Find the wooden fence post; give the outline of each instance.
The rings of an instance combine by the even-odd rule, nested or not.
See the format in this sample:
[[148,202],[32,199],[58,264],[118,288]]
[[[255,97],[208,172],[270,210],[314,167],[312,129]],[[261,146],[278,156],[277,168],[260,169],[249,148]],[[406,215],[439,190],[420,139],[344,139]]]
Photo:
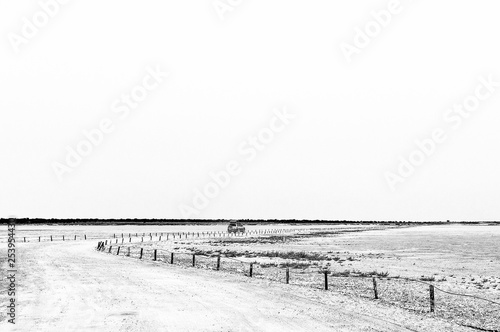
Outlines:
[[220,269],[220,264],[221,258],[219,254],[217,257],[217,263],[216,270],[219,271]]
[[328,290],[328,271],[324,271],[324,278],[325,276],[324,283],[324,289],[327,290]]
[[156,261],[157,259],[157,249],[154,249],[154,259],[152,260]]
[[378,299],[378,293],[377,286],[377,282],[375,277],[372,278],[373,283],[374,297],[376,299]]
[[130,257],[130,247],[128,247],[127,253],[127,257]]
[[171,255],[170,264],[173,264],[174,262],[174,254],[172,251]]
[[50,237],[51,241],[53,241],[52,236],[51,234]]
[[108,253],[111,253],[112,249],[112,246],[110,245]]
[[76,242],[76,236],[75,234],[74,239]]
[[24,236],[24,242],[26,242],[26,238]]
[[140,248],[140,255],[139,259],[142,259],[143,253],[143,248]]
[[120,246],[118,246],[117,253],[118,256],[120,251]]
[[253,275],[253,263],[250,263],[249,276],[250,277],[254,276]]
[[39,242],[41,242],[41,237],[39,235]]
[[430,312],[434,312],[435,308],[435,296],[434,287],[433,285],[429,285],[430,299]]
[[286,284],[289,284],[289,275],[290,277],[289,272],[289,267],[287,267],[286,270]]
[[85,241],[87,239],[86,235],[85,233],[84,237]]
[[195,254],[193,254],[192,257],[192,266],[195,267]]
[[107,241],[109,240],[105,240],[105,245],[107,245]]

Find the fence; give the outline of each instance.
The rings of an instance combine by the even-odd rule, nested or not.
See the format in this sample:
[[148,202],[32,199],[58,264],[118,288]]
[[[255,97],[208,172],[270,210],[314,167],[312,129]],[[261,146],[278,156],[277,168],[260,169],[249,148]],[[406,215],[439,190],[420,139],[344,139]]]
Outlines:
[[500,303],[490,300],[474,296],[455,293],[444,290],[431,283],[408,278],[371,276],[344,276],[331,271],[318,269],[314,270],[289,266],[262,264],[219,255],[205,255],[188,252],[170,251],[152,248],[147,249],[113,244],[108,245],[106,241],[100,241],[97,250],[116,255],[126,256],[143,260],[155,261],[171,265],[180,265],[215,270],[222,270],[232,273],[243,274],[249,277],[260,278],[283,283],[326,290],[350,296],[355,296],[377,301],[385,305],[394,306],[422,314],[430,314],[443,318],[460,325],[471,327],[485,331],[500,332]]
[[[269,234],[284,233],[298,231],[307,231],[311,229],[265,229],[261,230],[249,231],[237,233],[229,233],[220,231],[188,232],[159,232],[141,233],[137,232],[133,233],[110,233],[102,235],[72,234],[63,234],[36,236],[17,236],[15,241],[24,243],[37,242],[71,241],[92,239],[97,240],[109,238],[109,243],[114,242],[114,243],[154,241],[173,240],[193,238],[214,237],[230,237],[247,236],[255,234]],[[327,228],[323,228],[320,230],[327,230]]]
[[[187,239],[213,237],[238,237],[254,235],[277,234],[283,234],[293,232],[309,232],[313,231],[330,232],[333,234],[337,232],[354,232],[364,230],[372,230],[383,229],[387,226],[373,225],[369,225],[362,228],[350,226],[342,227],[338,227],[297,228],[280,228],[253,230],[248,230],[244,232],[236,233],[230,233],[223,231],[169,232],[152,232],[146,233],[132,232],[100,234],[52,234],[41,236],[16,236],[16,241],[26,243],[35,242],[71,241],[92,239],[95,240],[108,239],[109,243],[114,242],[115,244],[129,242],[134,242],[157,241]],[[0,242],[4,242],[2,237],[0,237]]]
[[[123,239],[128,242],[136,242],[151,241],[155,240],[159,241],[172,239],[174,240],[192,238],[215,237],[229,237],[246,236],[256,234],[273,234],[303,231],[309,231],[312,229],[264,229],[262,230],[255,230],[237,233],[229,233],[220,231],[178,232],[173,232],[127,233],[111,233],[103,235],[96,235],[90,236],[86,234],[80,234],[76,235],[72,234],[64,234],[37,236],[30,236],[16,237],[18,242],[43,242],[81,240],[110,238],[109,242],[116,241],[115,243],[119,243]],[[316,230],[332,230],[329,228],[319,228]],[[132,241],[132,239],[138,240],[136,241]]]

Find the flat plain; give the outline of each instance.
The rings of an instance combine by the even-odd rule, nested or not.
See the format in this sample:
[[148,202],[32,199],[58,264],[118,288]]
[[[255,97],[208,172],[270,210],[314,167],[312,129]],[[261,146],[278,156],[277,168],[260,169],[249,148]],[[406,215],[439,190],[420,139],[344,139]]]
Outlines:
[[[258,225],[246,225],[248,234],[244,236],[227,236],[226,224],[212,225],[111,225],[103,226],[81,225],[17,225],[18,293],[18,325],[7,327],[5,312],[0,312],[0,323],[11,330],[26,331],[36,329],[41,331],[88,330],[123,331],[248,331],[475,331],[469,325],[492,331],[500,329],[498,314],[500,306],[474,298],[465,298],[436,291],[436,313],[429,313],[428,283],[453,294],[473,295],[498,303],[500,299],[500,226],[451,224],[410,226],[406,224]],[[112,254],[96,251],[97,241],[113,243]],[[377,277],[380,299],[373,299],[372,277]],[[0,288],[0,306],[5,307],[7,299],[5,285]],[[329,277],[329,291],[323,289],[323,274],[326,270]],[[220,272],[214,269],[217,255],[223,257]],[[6,245],[1,250],[0,264],[5,267]],[[0,242],[6,242],[6,227],[0,231]],[[166,264],[172,252],[176,255],[176,264]],[[194,252],[197,258],[196,268],[191,267],[190,258]],[[159,252],[157,261],[151,260],[154,248]],[[248,266],[253,263],[253,277],[249,279]],[[285,268],[289,270],[289,284],[285,284]],[[140,261],[137,256],[142,247],[144,256]],[[121,248],[121,254],[116,255],[117,243]]]

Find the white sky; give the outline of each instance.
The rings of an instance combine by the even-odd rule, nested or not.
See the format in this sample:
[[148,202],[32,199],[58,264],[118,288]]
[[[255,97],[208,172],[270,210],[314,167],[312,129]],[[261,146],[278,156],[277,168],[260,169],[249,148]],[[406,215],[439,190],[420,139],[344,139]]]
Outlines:
[[[352,44],[356,29],[373,20],[369,12],[386,8],[389,1],[277,0],[227,1],[235,4],[222,21],[213,7],[213,0],[193,1],[74,0],[60,7],[59,12],[15,53],[8,33],[22,34],[23,17],[30,19],[41,10],[37,2],[0,0],[0,157],[0,217],[15,215],[19,217],[181,218],[179,204],[192,204],[194,190],[210,182],[209,172],[221,171],[231,159],[239,162],[242,170],[196,217],[201,218],[263,218],[399,220],[491,220],[500,217],[500,163],[498,144],[500,140],[500,87],[456,130],[442,119],[446,110],[473,94],[481,76],[500,81],[499,1],[459,1],[401,0],[401,11],[348,63],[339,46],[343,42]],[[85,138],[81,131],[96,128],[103,118],[112,119],[116,129],[60,182],[53,169],[53,162],[65,163],[66,146],[74,147]],[[383,174],[388,171],[396,173],[400,156],[406,158],[416,147],[414,140],[428,138],[435,127],[445,129],[448,138],[392,192]],[[249,163],[238,152],[238,145],[267,126],[273,115],[273,109],[285,107],[297,117]],[[141,83],[149,68],[159,67],[171,74],[127,117],[122,119],[111,111],[111,103]]]

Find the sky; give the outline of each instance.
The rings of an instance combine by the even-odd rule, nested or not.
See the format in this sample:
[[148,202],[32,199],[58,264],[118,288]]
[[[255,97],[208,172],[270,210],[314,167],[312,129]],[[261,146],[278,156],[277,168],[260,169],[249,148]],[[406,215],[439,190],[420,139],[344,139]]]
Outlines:
[[500,215],[500,159],[497,151],[500,138],[500,58],[498,0],[463,1],[397,0],[384,1],[280,0],[200,0],[192,1],[72,0],[0,1],[0,216],[43,218],[165,218],[208,219],[215,218],[363,220],[497,220]]

